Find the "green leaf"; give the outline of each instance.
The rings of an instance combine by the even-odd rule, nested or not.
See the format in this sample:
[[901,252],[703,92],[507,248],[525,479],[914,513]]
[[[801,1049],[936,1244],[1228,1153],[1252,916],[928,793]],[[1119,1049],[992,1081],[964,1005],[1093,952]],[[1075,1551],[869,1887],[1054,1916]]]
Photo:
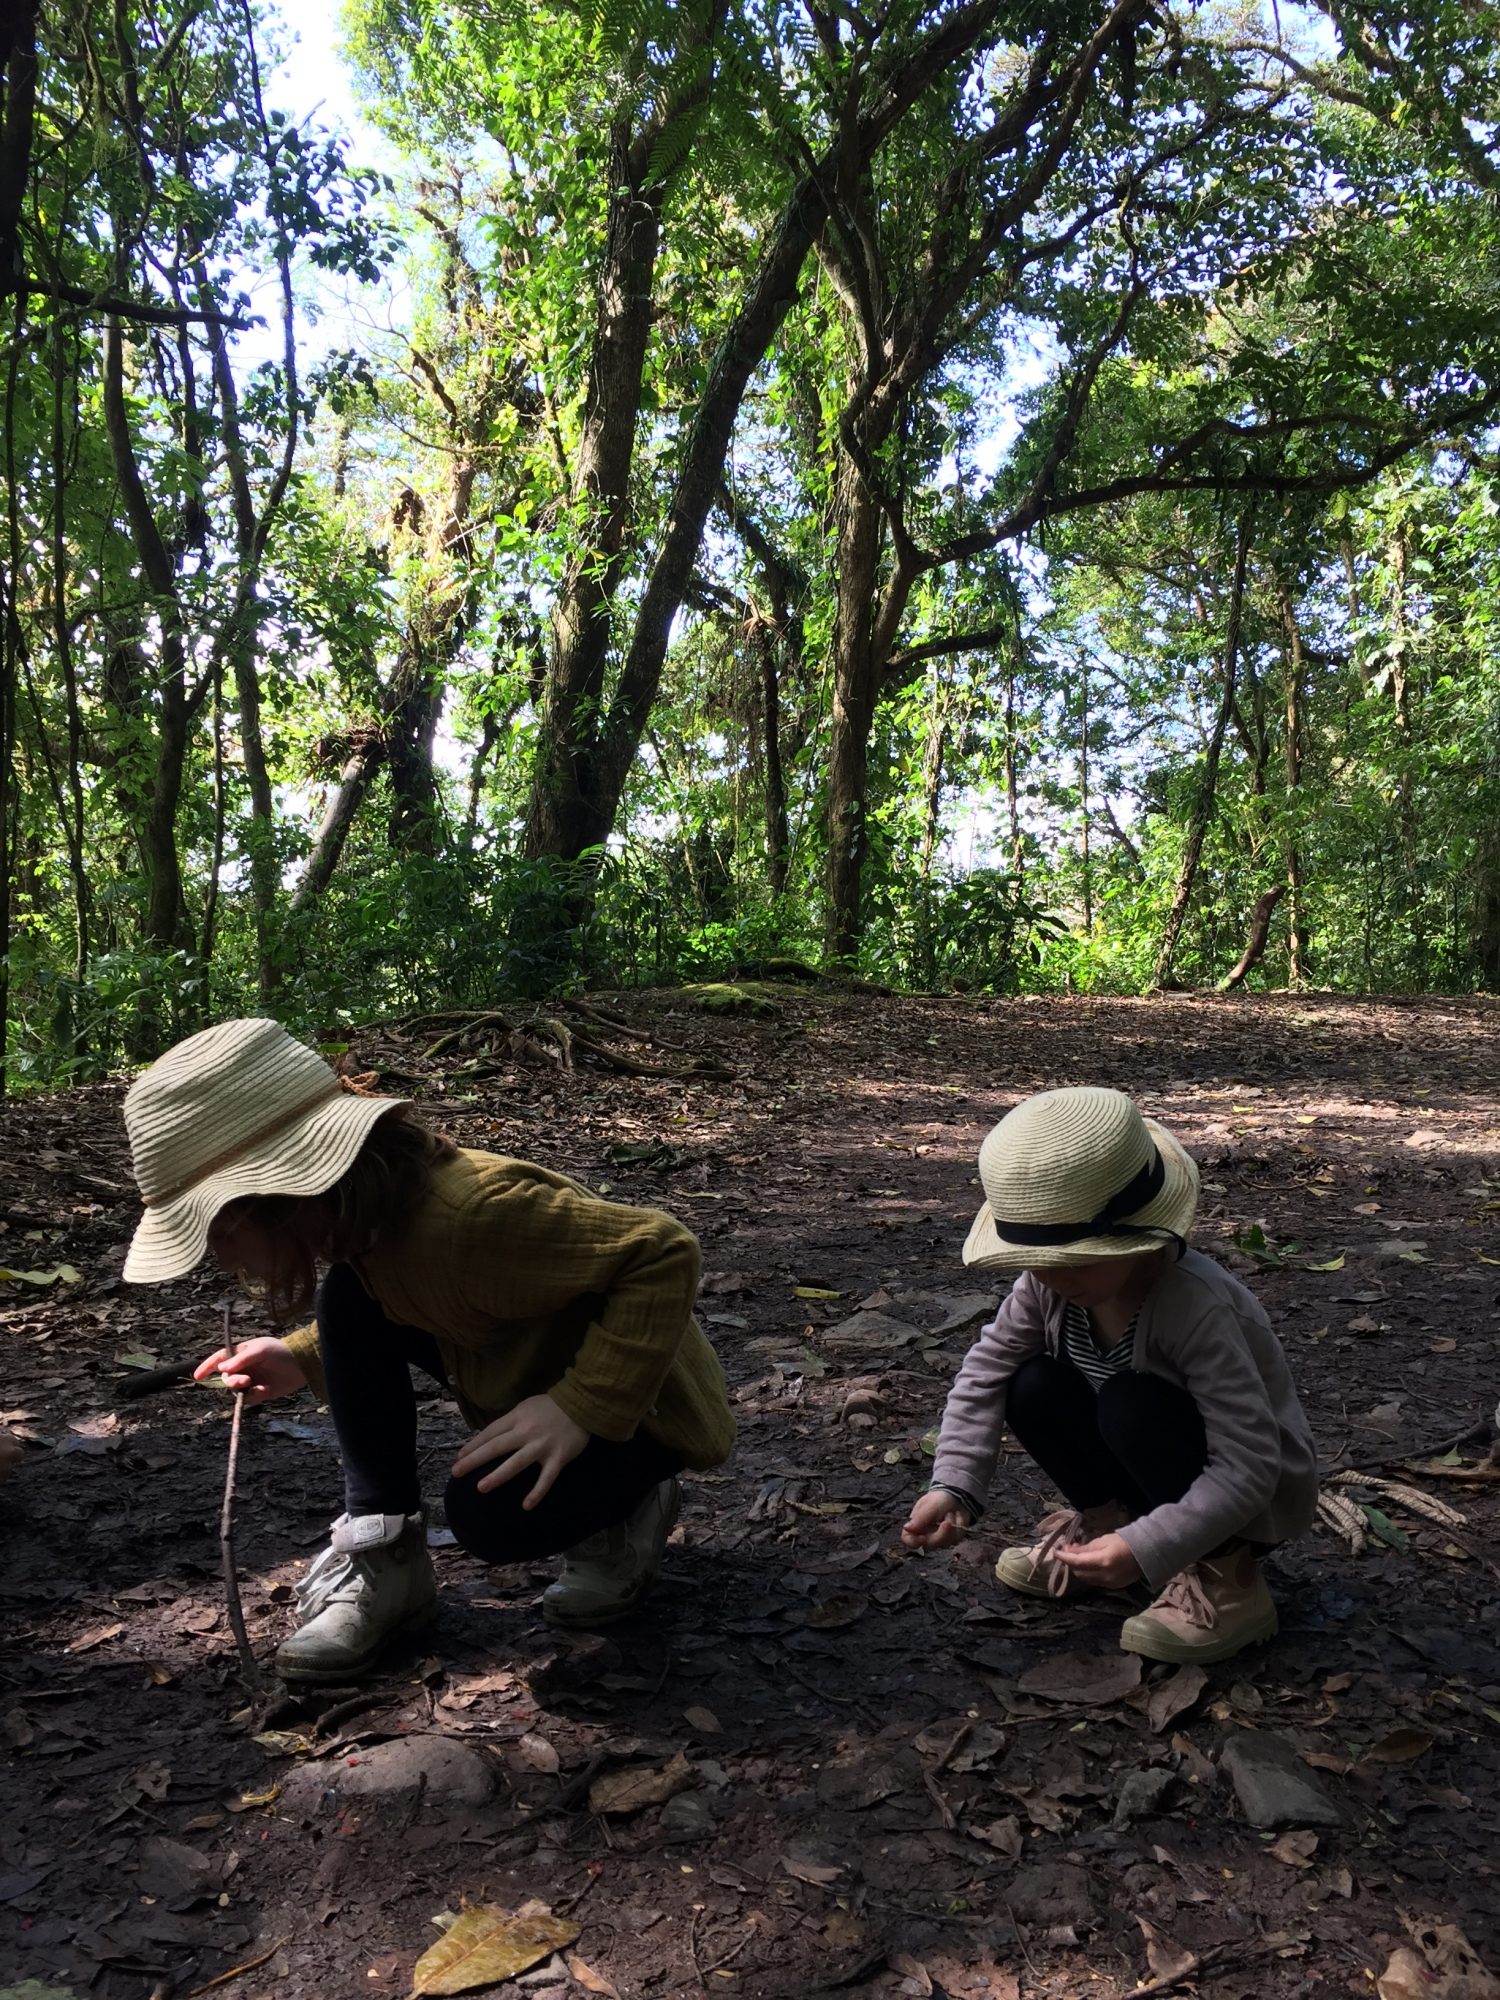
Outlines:
[[1378,1508],[1368,1503],[1360,1503],[1371,1532],[1381,1541],[1402,1554],[1409,1552],[1410,1538],[1399,1528]]

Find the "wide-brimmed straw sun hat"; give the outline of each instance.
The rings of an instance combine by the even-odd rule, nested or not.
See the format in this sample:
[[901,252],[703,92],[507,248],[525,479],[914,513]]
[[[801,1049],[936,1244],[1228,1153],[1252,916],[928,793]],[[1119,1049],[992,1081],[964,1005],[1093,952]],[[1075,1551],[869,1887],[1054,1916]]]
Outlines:
[[1164,1127],[1145,1117],[1126,1094],[1100,1086],[1047,1091],[1020,1102],[987,1136],[979,1153],[979,1172],[986,1199],[970,1230],[963,1254],[964,1265],[985,1269],[1043,1268],[1153,1250],[1173,1239],[1185,1239],[1196,1211],[1199,1181],[1196,1164]]
[[362,1093],[335,1074],[327,1062],[272,1020],[254,1018],[225,1022],[178,1043],[139,1077],[126,1094],[124,1110],[135,1176],[146,1210],[127,1253],[123,1276],[130,1282],[164,1281],[187,1273],[203,1256],[214,1216],[230,1201],[249,1195],[316,1195],[328,1189],[349,1167],[378,1119],[407,1100]]

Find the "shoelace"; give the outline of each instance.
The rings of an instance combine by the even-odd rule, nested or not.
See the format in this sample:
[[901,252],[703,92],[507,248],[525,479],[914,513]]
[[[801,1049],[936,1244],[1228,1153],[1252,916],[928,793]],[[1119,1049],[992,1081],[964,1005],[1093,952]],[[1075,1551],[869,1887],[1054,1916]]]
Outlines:
[[[1081,1512],[1074,1509],[1061,1509],[1043,1518],[1037,1525],[1038,1540],[1031,1553],[1031,1576],[1035,1577],[1057,1548],[1069,1545],[1078,1539],[1083,1525]],[[1048,1570],[1046,1584],[1048,1595],[1060,1598],[1067,1590],[1071,1574],[1066,1565],[1060,1562],[1052,1562]]]
[[1192,1623],[1208,1630],[1217,1624],[1217,1611],[1200,1578],[1200,1568],[1216,1577],[1220,1574],[1212,1565],[1204,1563],[1186,1568],[1171,1579],[1155,1601],[1153,1608],[1178,1611]]
[[295,1588],[302,1623],[310,1622],[337,1600],[354,1595],[369,1582],[368,1569],[359,1556],[328,1547],[313,1563]]

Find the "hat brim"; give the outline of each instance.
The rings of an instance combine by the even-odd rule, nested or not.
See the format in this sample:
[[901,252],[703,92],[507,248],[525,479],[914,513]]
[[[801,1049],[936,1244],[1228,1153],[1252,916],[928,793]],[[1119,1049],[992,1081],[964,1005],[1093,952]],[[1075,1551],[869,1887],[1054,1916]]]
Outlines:
[[146,1209],[127,1252],[122,1276],[130,1283],[162,1282],[185,1275],[204,1257],[213,1220],[225,1204],[244,1197],[278,1195],[311,1196],[324,1192],[349,1168],[378,1119],[409,1099],[340,1093],[317,1105],[306,1117],[199,1182],[172,1203]]
[[[1161,1247],[1164,1236],[1093,1236],[1062,1244],[1037,1245],[1012,1243],[1002,1237],[987,1203],[978,1212],[963,1249],[964,1266],[981,1270],[1045,1269],[1108,1258],[1143,1254]],[[1199,1191],[1198,1167],[1175,1138],[1149,1117],[1144,1123],[1163,1160],[1167,1176],[1161,1190],[1147,1206],[1125,1220],[1186,1238],[1195,1216]]]

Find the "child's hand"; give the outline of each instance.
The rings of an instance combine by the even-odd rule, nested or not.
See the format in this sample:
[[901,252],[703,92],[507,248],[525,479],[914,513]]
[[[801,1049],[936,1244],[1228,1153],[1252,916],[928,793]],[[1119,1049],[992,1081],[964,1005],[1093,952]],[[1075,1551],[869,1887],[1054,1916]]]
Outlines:
[[909,1518],[902,1530],[902,1541],[909,1548],[941,1549],[954,1545],[971,1525],[968,1514],[956,1496],[940,1489],[935,1489],[920,1496],[914,1505]]
[[258,1403],[286,1396],[306,1385],[306,1376],[287,1345],[279,1339],[263,1337],[241,1343],[233,1350],[221,1349],[195,1367],[193,1379],[200,1382],[218,1373],[230,1389],[244,1392],[247,1402]]
[[452,1465],[453,1476],[460,1477],[498,1457],[503,1463],[476,1483],[478,1492],[489,1492],[532,1464],[539,1468],[535,1483],[522,1502],[523,1510],[533,1510],[550,1490],[560,1472],[584,1450],[591,1435],[546,1394],[528,1397],[469,1439]]
[[1104,1588],[1119,1588],[1142,1580],[1143,1574],[1127,1542],[1117,1533],[1107,1533],[1088,1542],[1056,1547],[1049,1558],[1064,1563],[1082,1582]]
[[0,1427],[0,1483],[8,1478],[20,1463],[23,1451],[20,1441],[8,1430]]

